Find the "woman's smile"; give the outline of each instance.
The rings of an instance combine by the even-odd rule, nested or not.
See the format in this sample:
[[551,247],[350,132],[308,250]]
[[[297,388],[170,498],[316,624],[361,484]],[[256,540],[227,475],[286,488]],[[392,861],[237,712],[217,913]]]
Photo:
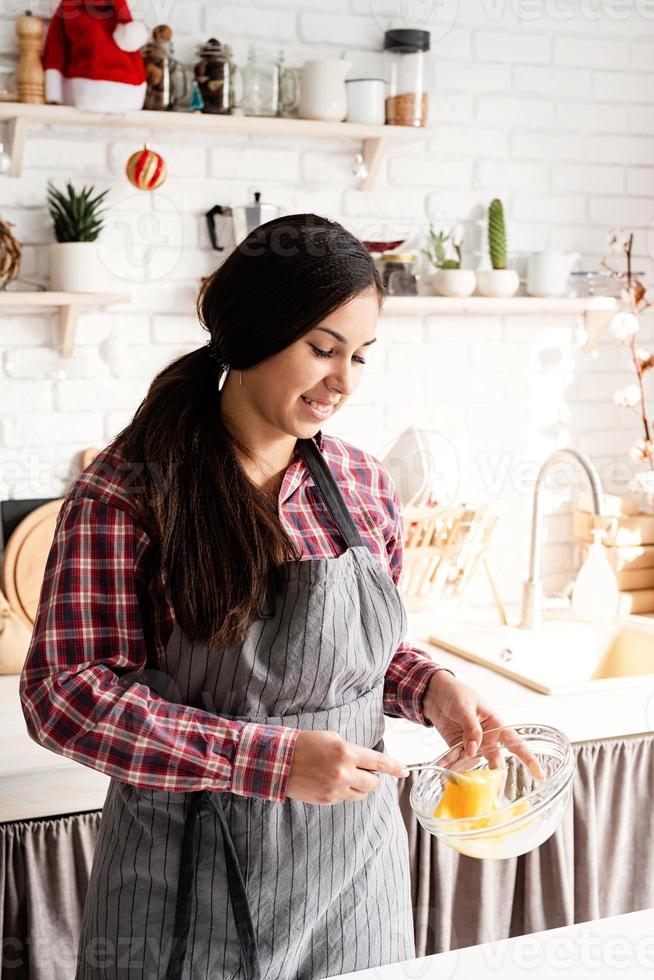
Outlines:
[[304,404],[309,413],[315,418],[320,419],[326,419],[332,412],[334,407],[333,403],[320,402],[310,399],[305,396],[300,396],[300,399]]

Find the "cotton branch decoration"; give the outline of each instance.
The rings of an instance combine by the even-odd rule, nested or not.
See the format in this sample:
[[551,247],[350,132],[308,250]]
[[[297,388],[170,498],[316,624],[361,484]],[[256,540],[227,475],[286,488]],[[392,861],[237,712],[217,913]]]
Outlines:
[[654,368],[654,355],[647,350],[637,345],[637,337],[640,326],[639,316],[652,305],[647,296],[647,287],[632,274],[633,233],[626,234],[620,229],[614,228],[609,232],[608,241],[609,252],[613,254],[624,254],[626,261],[626,272],[616,271],[605,257],[601,264],[621,283],[620,296],[621,309],[613,316],[610,325],[610,332],[620,344],[629,350],[635,375],[635,383],[616,391],[614,397],[616,404],[633,412],[639,417],[642,427],[643,438],[638,440],[632,448],[630,455],[637,462],[647,462],[648,468],[635,475],[632,488],[645,491],[650,499],[654,491],[654,446],[652,435],[654,420],[648,417],[644,380],[647,372]]

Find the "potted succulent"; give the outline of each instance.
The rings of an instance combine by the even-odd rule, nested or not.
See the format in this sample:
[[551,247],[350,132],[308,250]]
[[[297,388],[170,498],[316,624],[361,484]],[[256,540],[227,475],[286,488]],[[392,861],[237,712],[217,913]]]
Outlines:
[[422,249],[422,253],[436,270],[434,285],[437,293],[445,296],[464,297],[472,294],[476,284],[476,276],[474,270],[461,268],[462,256],[462,237],[456,237],[453,229],[435,232],[431,225],[426,239],[427,247]]
[[66,192],[61,192],[49,181],[47,195],[49,212],[53,222],[56,241],[49,246],[50,256],[51,290],[55,291],[72,292],[91,292],[102,291],[107,288],[107,270],[98,253],[96,242],[104,223],[102,204],[109,190],[106,190],[93,197],[94,187],[84,187],[77,192],[69,181],[66,185]]
[[506,230],[503,205],[498,198],[491,200],[488,210],[488,242],[489,252],[492,268],[477,271],[477,286],[478,292],[485,296],[506,297],[514,295],[519,285],[519,276],[517,272],[506,267]]

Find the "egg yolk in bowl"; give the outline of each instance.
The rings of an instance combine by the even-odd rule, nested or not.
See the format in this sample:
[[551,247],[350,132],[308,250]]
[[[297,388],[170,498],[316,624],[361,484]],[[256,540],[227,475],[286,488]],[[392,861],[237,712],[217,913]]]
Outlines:
[[[530,808],[527,800],[518,800],[513,803],[502,801],[500,796],[506,775],[505,769],[478,769],[456,772],[456,778],[448,779],[443,794],[433,814],[434,818],[459,820],[456,832],[475,831],[482,831],[509,823],[519,816],[528,812]],[[513,830],[501,831],[485,836],[498,837]]]

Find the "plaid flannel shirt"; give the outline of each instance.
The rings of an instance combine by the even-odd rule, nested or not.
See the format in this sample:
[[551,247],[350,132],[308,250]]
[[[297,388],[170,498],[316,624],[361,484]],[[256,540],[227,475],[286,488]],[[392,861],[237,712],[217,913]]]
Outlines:
[[[20,698],[29,736],[44,747],[138,787],[178,792],[206,789],[284,801],[298,729],[225,719],[201,709],[167,701],[138,680],[138,673],[153,664],[163,664],[166,646],[175,621],[165,590],[152,533],[140,521],[125,482],[125,460],[104,449],[74,482],[63,501],[47,563],[32,638],[20,680]],[[393,481],[378,459],[342,440],[319,432],[314,438],[325,457],[363,539],[401,591],[402,559],[402,529],[400,503]],[[307,560],[333,557],[343,552],[343,540],[324,509],[316,505],[317,488],[305,463],[297,456],[287,468],[279,494],[278,509],[281,521]],[[422,711],[422,699],[430,679],[440,668],[428,655],[402,641],[384,677],[383,713],[430,726]]]

